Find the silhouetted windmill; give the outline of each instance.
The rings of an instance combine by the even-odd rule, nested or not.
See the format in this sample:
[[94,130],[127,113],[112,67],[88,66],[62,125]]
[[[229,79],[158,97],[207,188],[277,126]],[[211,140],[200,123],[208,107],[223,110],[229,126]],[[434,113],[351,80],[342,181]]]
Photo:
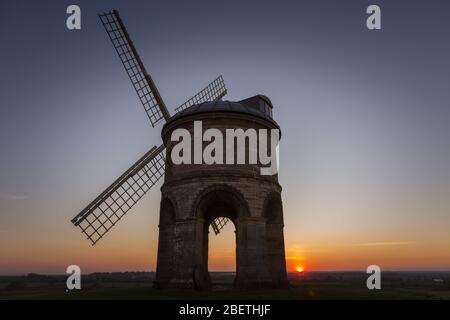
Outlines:
[[[115,181],[110,186],[75,217],[71,220],[74,225],[79,227],[93,245],[101,239],[158,181],[163,175],[165,171],[165,146],[161,145],[150,150]],[[100,19],[124,67],[153,127],[161,120],[168,121],[171,117],[163,100],[154,82],[146,70],[120,17],[118,11],[114,10],[106,13],[99,14]],[[193,105],[208,101],[220,100],[227,92],[222,76],[219,76],[201,91],[174,110],[177,113]],[[213,221],[211,225],[217,235],[228,220],[221,217]]]

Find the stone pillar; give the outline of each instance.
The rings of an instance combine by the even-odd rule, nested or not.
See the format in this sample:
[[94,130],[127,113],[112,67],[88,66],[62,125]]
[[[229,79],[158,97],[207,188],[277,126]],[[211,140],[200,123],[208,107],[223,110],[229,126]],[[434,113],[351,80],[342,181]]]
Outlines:
[[195,254],[197,250],[198,241],[196,241],[197,230],[197,221],[193,220],[185,220],[183,221],[177,221],[175,225],[174,254],[174,259],[173,276],[169,282],[168,287],[171,288],[182,288],[191,289],[195,288],[194,277],[195,268],[198,263],[195,258]]
[[236,283],[236,287],[241,288],[258,288],[271,287],[271,278],[269,272],[269,263],[267,255],[266,236],[266,224],[264,219],[249,218],[238,222],[238,267]]
[[174,257],[174,224],[169,225],[159,225],[159,238],[158,242],[157,263],[155,285],[156,288],[163,288],[167,286],[170,280],[173,275]]
[[271,277],[272,285],[275,287],[288,287],[289,285],[286,272],[285,251],[284,245],[283,224],[273,224],[269,223],[266,225],[267,241],[267,257],[269,261],[269,269]]

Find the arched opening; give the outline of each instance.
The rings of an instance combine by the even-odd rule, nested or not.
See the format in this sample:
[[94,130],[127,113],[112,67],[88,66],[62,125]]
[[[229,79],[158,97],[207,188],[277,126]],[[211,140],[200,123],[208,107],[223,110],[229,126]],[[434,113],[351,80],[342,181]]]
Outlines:
[[[214,227],[209,223],[208,232],[208,271],[210,275],[212,285],[216,289],[224,289],[231,288],[234,282],[236,274],[236,228],[234,222],[227,218],[220,217],[216,219],[216,224],[220,229],[218,234]],[[226,224],[221,228],[220,228],[223,223]]]
[[[234,283],[239,271],[239,243],[236,236],[239,226],[239,219],[249,214],[246,203],[238,192],[233,189],[219,187],[206,192],[200,196],[199,200],[196,206],[196,210],[202,230],[202,240],[201,264],[200,271],[195,280],[197,288],[202,289],[210,289],[213,284],[218,285],[227,283],[230,288]],[[218,218],[226,218],[229,220],[225,226],[217,236],[211,227],[211,223]],[[210,272],[216,272],[219,271],[225,271],[229,274],[215,274],[211,276]],[[220,248],[226,248],[226,252],[220,252]],[[211,261],[212,264],[209,263],[209,257],[213,257]],[[218,270],[222,268],[226,270]]]

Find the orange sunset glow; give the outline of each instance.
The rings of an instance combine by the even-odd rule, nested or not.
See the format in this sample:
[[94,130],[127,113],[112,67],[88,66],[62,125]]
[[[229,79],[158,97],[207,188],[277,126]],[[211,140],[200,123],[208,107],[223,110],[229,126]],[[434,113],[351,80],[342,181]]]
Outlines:
[[[313,202],[304,196],[302,204],[286,200],[285,211],[285,249],[287,271],[297,272],[300,266],[305,270],[311,271],[344,270],[364,270],[368,265],[376,264],[387,270],[446,270],[450,268],[450,242],[445,224],[435,224],[432,229],[423,227],[428,221],[405,224],[402,219],[392,219],[391,224],[386,225],[384,220],[375,216],[368,220],[358,218],[360,209],[334,204],[334,212],[353,217],[350,224],[335,215],[329,215],[328,205]],[[109,271],[155,271],[156,267],[158,232],[159,193],[151,194],[135,207],[135,211],[124,219],[120,225],[96,246],[92,246],[67,222],[89,190],[73,199],[66,198],[67,202],[54,209],[57,214],[52,216],[53,223],[49,224],[44,220],[25,225],[20,231],[0,229],[1,242],[9,244],[0,246],[0,270],[6,274],[22,274],[31,272],[44,273],[64,273],[67,266],[71,264],[78,264],[84,272]],[[235,271],[235,240],[234,225],[228,224],[219,235],[209,232],[209,271]],[[34,207],[28,199],[20,200],[20,209],[32,212]],[[290,199],[292,191],[286,190],[285,199]],[[401,208],[397,207],[397,215],[401,218]]]
[[[123,224],[97,245],[92,247],[80,235],[61,219],[62,230],[54,230],[53,226],[40,223],[27,227],[20,237],[10,231],[2,231],[1,236],[8,240],[9,246],[0,246],[0,270],[7,274],[22,274],[31,272],[44,273],[64,273],[67,265],[78,264],[84,272],[109,271],[156,271],[157,227],[157,208],[152,216],[146,209],[157,194],[144,201],[135,214],[130,215],[123,220]],[[421,241],[366,241],[370,234],[370,230],[361,230],[360,234],[369,233],[359,239],[357,235],[351,236],[341,230],[344,226],[335,229],[328,239],[312,232],[313,224],[302,221],[297,229],[302,231],[297,233],[287,222],[285,229],[286,243],[286,260],[287,270],[291,272],[307,271],[353,270],[364,270],[369,264],[377,264],[386,270],[444,270],[450,268],[450,254],[448,249],[450,244],[437,227],[431,235],[426,229],[422,231],[423,236]],[[234,226],[230,224],[217,236],[210,232],[209,255],[209,271],[235,271],[235,242]],[[388,234],[390,230],[386,230],[386,238],[395,236]],[[321,228],[326,230],[327,226],[322,224]],[[287,213],[287,220],[292,219]]]

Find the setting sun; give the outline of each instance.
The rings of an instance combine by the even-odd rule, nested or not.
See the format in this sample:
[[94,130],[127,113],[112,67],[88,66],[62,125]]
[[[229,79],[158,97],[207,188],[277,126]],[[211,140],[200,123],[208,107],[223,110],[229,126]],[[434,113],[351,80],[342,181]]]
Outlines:
[[302,273],[304,271],[304,267],[300,265],[296,267],[296,271],[299,273]]

